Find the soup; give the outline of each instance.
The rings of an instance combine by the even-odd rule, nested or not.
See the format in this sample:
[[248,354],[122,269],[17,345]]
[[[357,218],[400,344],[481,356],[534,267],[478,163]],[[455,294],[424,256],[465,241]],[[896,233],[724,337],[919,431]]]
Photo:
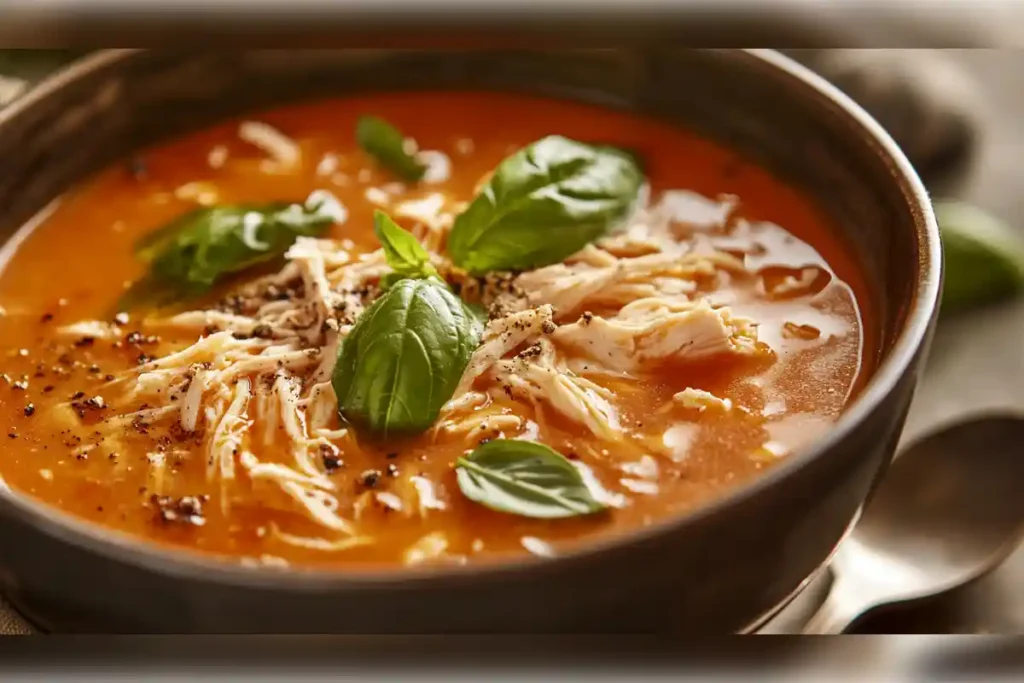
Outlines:
[[832,226],[807,199],[735,153],[665,123],[581,104],[491,93],[407,93],[320,102],[276,110],[193,134],[108,169],[61,200],[7,245],[0,283],[2,373],[0,415],[7,430],[0,471],[8,486],[62,510],[145,540],[257,565],[355,567],[491,561],[526,553],[550,556],[600,537],[626,533],[698,507],[770,468],[827,430],[872,369],[863,280]]

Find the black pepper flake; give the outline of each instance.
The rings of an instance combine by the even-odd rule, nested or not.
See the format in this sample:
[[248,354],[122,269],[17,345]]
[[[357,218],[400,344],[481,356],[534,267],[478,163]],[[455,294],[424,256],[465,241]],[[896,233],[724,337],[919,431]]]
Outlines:
[[518,354],[517,358],[525,359],[540,356],[543,351],[542,345],[538,343],[534,343]]
[[160,340],[159,336],[153,335],[144,335],[138,331],[132,331],[126,335],[124,341],[128,344],[134,345],[136,346],[157,344]]
[[580,320],[581,324],[585,325],[589,325],[592,320],[594,316],[592,312],[586,310],[581,316]]
[[257,324],[252,331],[252,337],[263,339],[269,339],[273,337],[273,332],[271,326],[264,324]]
[[80,400],[84,394],[83,392],[77,392],[72,398],[71,406],[80,417],[84,417],[87,411],[98,411],[103,409],[107,406],[102,396],[97,396],[84,400]]
[[88,367],[88,372],[93,374],[97,374],[101,372],[101,368],[97,365],[93,364]]
[[25,407],[23,412],[26,417],[32,416],[35,412],[35,408],[34,404],[28,403]]
[[45,393],[49,393],[51,392],[55,389],[54,385],[47,385],[43,387],[42,391]]
[[77,391],[70,397],[72,401],[82,399],[85,395],[86,394],[82,391]]
[[363,472],[360,476],[360,480],[363,485],[369,488],[374,488],[377,484],[381,476],[381,471],[371,469]]
[[7,434],[10,439],[14,439],[18,438],[18,436],[16,432],[12,430]]
[[95,342],[95,337],[91,336],[83,336],[74,342],[74,346],[79,347],[79,348],[92,346]]
[[400,455],[396,452],[390,452],[386,454],[386,458],[389,459],[395,459]]
[[147,363],[153,359],[142,352],[136,359],[137,364],[142,365]]
[[54,318],[54,314],[50,313],[46,313],[41,316],[40,320],[42,323],[46,323],[52,321]]
[[545,334],[550,334],[554,333],[557,327],[553,322],[549,320],[545,320],[542,325],[542,332]]
[[105,375],[104,379],[109,382],[115,380],[115,376],[112,374],[108,374],[106,375]]
[[183,496],[178,498],[153,494],[150,498],[150,503],[157,508],[157,516],[159,520],[166,523],[175,522],[190,524],[194,526],[201,526],[205,524],[205,519],[202,505],[210,499],[207,495],[193,496]]

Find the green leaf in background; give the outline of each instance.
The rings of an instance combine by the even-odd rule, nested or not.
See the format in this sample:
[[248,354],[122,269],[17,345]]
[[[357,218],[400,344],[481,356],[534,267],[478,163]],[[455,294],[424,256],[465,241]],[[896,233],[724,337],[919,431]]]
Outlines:
[[1024,289],[1024,245],[1011,228],[993,216],[975,207],[955,201],[935,202],[934,208],[942,239],[945,258],[945,272],[942,305],[942,312],[954,312],[1012,296]]
[[595,499],[592,493],[587,487],[581,474],[563,455],[542,444],[519,440],[500,439],[483,444],[467,456],[459,458],[456,465],[457,480],[461,490],[470,500],[497,511],[528,517],[550,519],[587,515],[605,510],[605,505]]
[[637,201],[645,177],[632,153],[605,146],[592,146],[558,136],[549,136],[531,144],[502,161],[485,188],[455,221],[448,240],[447,250],[454,262],[474,275],[497,270],[525,270],[557,263],[612,230],[628,217]]
[[427,165],[408,152],[405,143],[405,136],[395,127],[381,118],[372,116],[362,116],[357,123],[356,138],[361,148],[376,159],[384,167],[400,176],[404,180],[413,182],[420,181],[427,169]]
[[224,277],[283,255],[299,236],[320,236],[338,217],[336,200],[322,192],[316,192],[303,204],[278,202],[268,204],[207,207],[192,211],[145,237],[136,244],[136,255],[151,266],[151,276],[186,297],[203,294]]
[[428,429],[437,418],[441,408],[452,396],[479,341],[482,329],[477,319],[466,310],[461,300],[441,280],[429,279],[401,279],[361,314],[340,348],[332,383],[342,417],[359,426],[364,426],[383,438],[399,434],[416,434]]
[[422,279],[438,275],[437,271],[430,262],[429,254],[416,239],[413,235],[400,227],[384,211],[376,210],[374,216],[374,231],[383,248],[388,265],[394,270],[393,277],[386,277],[388,286],[398,279],[406,278]]

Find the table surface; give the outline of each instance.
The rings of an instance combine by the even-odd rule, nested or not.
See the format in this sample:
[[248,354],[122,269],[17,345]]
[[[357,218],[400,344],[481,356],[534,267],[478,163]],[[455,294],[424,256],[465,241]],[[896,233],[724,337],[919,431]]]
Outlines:
[[[950,421],[982,412],[1015,410],[1024,413],[1024,312],[1024,299],[940,321],[929,360],[904,431],[905,444]],[[955,194],[975,203],[1017,225],[1024,235],[1024,196],[1019,165],[1024,156],[1024,127],[1018,123],[1024,116],[1024,50],[958,50],[951,55],[979,79],[989,100],[981,148],[974,167]],[[1024,633],[1024,546],[1003,565],[981,581],[930,602],[866,620],[857,630],[875,632],[986,633]],[[816,582],[765,630],[772,632],[793,631],[815,607],[828,580],[823,578]]]

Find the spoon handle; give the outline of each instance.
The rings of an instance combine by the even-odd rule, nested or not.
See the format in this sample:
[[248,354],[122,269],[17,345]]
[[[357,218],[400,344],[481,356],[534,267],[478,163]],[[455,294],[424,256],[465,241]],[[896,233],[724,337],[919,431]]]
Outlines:
[[819,608],[803,627],[802,634],[818,634],[822,635],[841,634],[862,614],[867,610],[862,600],[852,600],[834,585]]

